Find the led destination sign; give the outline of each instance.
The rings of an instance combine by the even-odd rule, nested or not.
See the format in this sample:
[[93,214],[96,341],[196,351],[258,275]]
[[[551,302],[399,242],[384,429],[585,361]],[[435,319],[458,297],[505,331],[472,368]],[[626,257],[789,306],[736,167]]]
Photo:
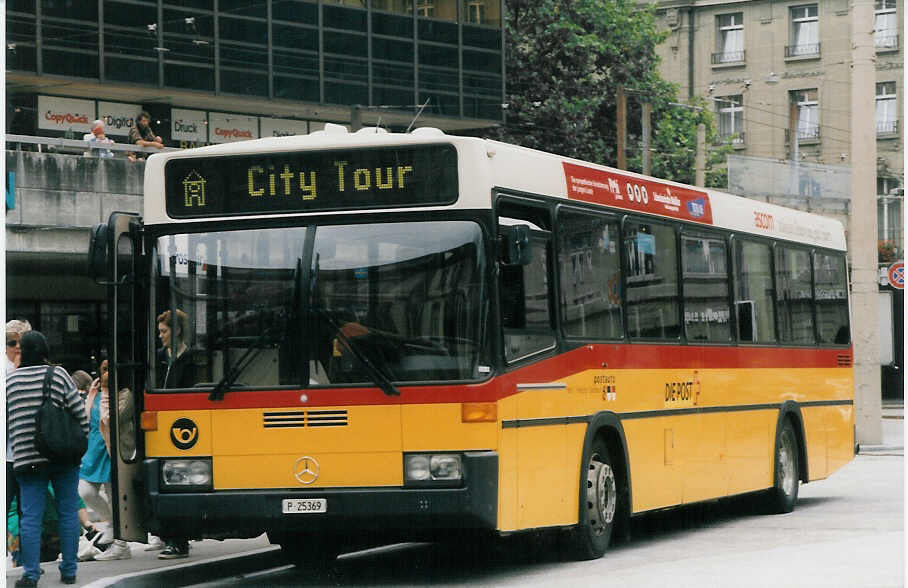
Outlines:
[[267,214],[449,204],[456,200],[458,186],[456,149],[451,145],[430,145],[401,148],[357,149],[171,159],[165,166],[166,211],[172,218],[189,218],[252,214]]

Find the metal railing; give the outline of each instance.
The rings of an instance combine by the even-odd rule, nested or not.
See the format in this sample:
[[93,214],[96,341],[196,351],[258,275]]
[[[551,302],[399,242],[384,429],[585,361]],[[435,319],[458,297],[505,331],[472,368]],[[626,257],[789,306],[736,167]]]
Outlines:
[[721,135],[716,138],[715,144],[718,145],[737,145],[737,146],[745,144],[745,132],[737,132],[731,134]]
[[746,52],[743,50],[739,51],[727,51],[712,53],[711,58],[711,63],[714,65],[732,63],[740,63],[745,62]]
[[887,34],[885,35],[874,35],[874,44],[876,50],[897,50],[899,47],[899,34]]
[[[820,140],[820,125],[816,125],[806,128],[796,130],[796,135],[799,142],[812,141]],[[790,144],[790,133],[789,129],[785,129],[785,142]]]
[[785,58],[798,57],[819,56],[821,44],[819,42],[814,44],[785,45]]
[[891,120],[889,121],[883,121],[877,122],[876,128],[876,132],[877,136],[883,136],[898,135],[899,129],[899,120]]
[[97,156],[92,150],[109,150],[113,152],[156,153],[163,151],[177,151],[181,149],[170,147],[160,149],[135,145],[126,143],[100,143],[74,139],[68,139],[56,137],[47,137],[12,134],[4,134],[7,150],[13,150],[11,146],[15,144],[15,150],[22,150],[22,145],[36,145],[38,152],[49,152],[73,154],[81,154],[87,156]]

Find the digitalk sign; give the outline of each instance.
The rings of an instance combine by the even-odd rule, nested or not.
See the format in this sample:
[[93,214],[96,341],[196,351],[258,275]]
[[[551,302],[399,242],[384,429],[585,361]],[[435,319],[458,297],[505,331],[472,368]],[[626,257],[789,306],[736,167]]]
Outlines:
[[135,124],[135,120],[142,107],[138,104],[121,103],[98,101],[98,118],[105,123],[105,135],[112,136],[127,137],[131,129]]

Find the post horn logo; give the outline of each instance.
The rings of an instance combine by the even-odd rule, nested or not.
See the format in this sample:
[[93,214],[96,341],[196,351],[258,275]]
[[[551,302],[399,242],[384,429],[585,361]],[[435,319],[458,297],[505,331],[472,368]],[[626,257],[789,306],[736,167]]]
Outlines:
[[310,485],[318,479],[320,472],[319,462],[310,456],[303,456],[296,460],[293,470],[295,478],[303,485]]
[[175,447],[182,450],[187,450],[193,447],[196,443],[198,439],[198,430],[197,426],[191,419],[185,418],[179,418],[172,425],[170,434],[171,440]]

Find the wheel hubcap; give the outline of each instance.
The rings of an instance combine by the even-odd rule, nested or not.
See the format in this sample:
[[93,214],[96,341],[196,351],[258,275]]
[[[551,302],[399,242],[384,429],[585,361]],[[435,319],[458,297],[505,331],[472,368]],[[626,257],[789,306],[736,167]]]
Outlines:
[[598,456],[592,456],[589,467],[587,485],[587,502],[590,526],[594,534],[599,535],[604,533],[607,525],[611,524],[615,516],[617,494],[615,480],[613,471],[609,465],[598,461]]

